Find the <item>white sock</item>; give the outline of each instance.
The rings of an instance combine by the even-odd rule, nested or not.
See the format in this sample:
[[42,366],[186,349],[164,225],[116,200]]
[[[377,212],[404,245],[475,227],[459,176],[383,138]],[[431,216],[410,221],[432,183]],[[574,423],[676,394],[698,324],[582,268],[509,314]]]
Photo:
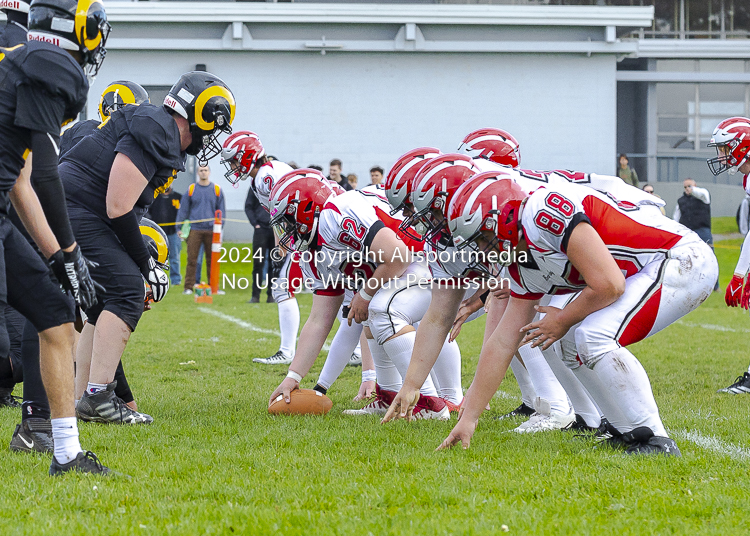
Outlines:
[[461,382],[461,356],[459,347],[456,341],[450,342],[446,339],[440,353],[432,370],[434,374],[434,383],[440,394],[440,397],[449,401],[455,404],[460,404],[463,398],[463,392]]
[[325,362],[317,383],[327,389],[334,383],[346,366],[348,361],[359,342],[360,335],[363,328],[361,324],[354,323],[350,326],[345,322],[341,322],[332,342]]
[[625,348],[619,348],[603,355],[593,368],[596,375],[609,390],[611,397],[616,403],[630,424],[629,431],[637,427],[646,426],[650,428],[656,436],[669,437],[661,421],[656,403],[651,388],[649,379],[643,367],[634,355]]
[[542,352],[542,353],[550,368],[564,389],[574,409],[575,413],[583,418],[587,426],[594,427],[598,427],[601,423],[601,416],[598,408],[583,386],[570,369],[565,365],[557,354],[558,345],[556,344]]
[[[386,353],[392,360],[402,377],[406,376],[414,346],[416,335],[416,331],[412,331],[407,333],[397,336],[385,342],[383,346]],[[421,394],[428,396],[439,396],[431,378],[428,376],[420,390]]]
[[68,463],[74,459],[82,450],[79,441],[79,435],[77,427],[77,422],[75,417],[69,417],[67,418],[56,418],[51,420],[54,446],[54,456],[59,463],[64,464]]
[[296,298],[291,298],[277,304],[278,306],[279,323],[281,338],[280,350],[286,357],[294,357],[296,349],[296,343],[300,320],[300,314],[298,304]]
[[382,345],[379,345],[375,339],[367,339],[368,346],[372,355],[376,374],[376,380],[381,389],[397,392],[401,389],[402,383],[402,379],[401,375],[393,362],[386,352]]
[[94,394],[100,391],[102,391],[106,390],[107,386],[107,384],[100,384],[96,383],[88,382],[86,392],[90,394]]
[[522,402],[528,407],[533,408],[534,406],[534,402],[537,396],[529,375],[524,365],[514,356],[511,362],[511,368],[521,391]]
[[542,353],[540,348],[532,348],[530,343],[519,348],[518,352],[522,359],[534,387],[537,397],[547,401],[549,409],[558,413],[567,414],[572,410],[566,392],[558,381],[548,364]]

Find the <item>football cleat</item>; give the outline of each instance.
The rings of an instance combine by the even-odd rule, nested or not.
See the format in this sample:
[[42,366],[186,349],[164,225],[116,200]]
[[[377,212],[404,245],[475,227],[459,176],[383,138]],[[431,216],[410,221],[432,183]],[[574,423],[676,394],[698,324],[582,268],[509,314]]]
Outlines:
[[460,409],[461,405],[461,403],[458,404],[454,404],[454,403],[447,399],[443,398],[443,402],[445,403],[448,408],[450,413],[458,413]]
[[499,416],[494,419],[501,420],[523,416],[529,416],[529,417],[535,413],[534,409],[524,403],[513,410],[503,415]]
[[360,409],[353,409],[345,410],[341,413],[345,415],[355,416],[360,415],[373,415],[384,416],[386,413],[397,393],[395,392],[382,389],[376,383],[376,390],[374,395],[369,399],[370,401],[367,405]]
[[750,393],[750,372],[746,372],[737,378],[733,384],[725,388],[719,390],[716,392],[720,393],[741,394]]
[[29,452],[52,453],[53,449],[52,427],[50,419],[34,418],[23,420],[21,424],[17,425],[13,434],[9,447],[11,451],[18,452]]
[[101,463],[93,452],[89,451],[84,452],[82,450],[76,457],[68,463],[64,464],[59,463],[53,455],[53,457],[49,472],[50,476],[56,476],[67,472],[74,471],[85,473],[108,475],[111,471]]
[[76,407],[76,415],[81,421],[120,424],[150,424],[154,421],[151,416],[134,410],[127,406],[123,400],[116,396],[114,392],[117,382],[113,380],[105,390],[92,394],[85,392]]
[[681,452],[673,439],[666,437],[652,436],[646,441],[642,441],[635,443],[628,447],[625,453],[629,455],[639,455],[662,454],[666,456],[672,456],[681,457]]
[[282,351],[278,351],[270,357],[266,358],[253,358],[253,362],[264,364],[273,365],[280,365],[291,364],[294,358],[290,357],[287,357]]
[[450,411],[444,400],[438,397],[421,395],[412,414],[412,417],[417,420],[450,420]]
[[601,425],[594,427],[588,425],[583,417],[579,414],[575,414],[575,421],[571,423],[572,424],[563,430],[577,432],[581,435],[585,434],[598,433],[600,429]]
[[12,388],[8,394],[0,394],[0,407],[19,408],[21,407],[21,403],[18,401],[19,399],[11,394]]
[[575,420],[575,415],[572,409],[567,413],[563,413],[552,410],[548,414],[542,413],[536,413],[527,421],[517,427],[513,431],[519,433],[532,433],[565,429],[572,425]]
[[347,366],[362,366],[362,360],[361,355],[357,355],[356,353],[352,353],[347,363]]

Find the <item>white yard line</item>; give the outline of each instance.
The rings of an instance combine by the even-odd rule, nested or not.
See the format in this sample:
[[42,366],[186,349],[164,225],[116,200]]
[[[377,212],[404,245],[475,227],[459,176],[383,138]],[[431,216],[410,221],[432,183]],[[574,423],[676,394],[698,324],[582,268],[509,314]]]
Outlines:
[[750,460],[750,449],[744,448],[721,440],[713,436],[705,436],[696,431],[685,431],[674,431],[674,435],[687,440],[705,449],[713,451],[739,461],[745,461]]
[[[198,310],[204,313],[209,314],[222,319],[233,323],[245,329],[259,333],[273,335],[279,337],[281,336],[280,332],[276,330],[262,328],[251,323],[235,317],[207,307],[199,306]],[[330,350],[330,345],[326,342],[323,347],[324,352]]]
[[675,323],[688,327],[696,327],[710,330],[726,332],[750,333],[750,330],[746,329],[736,328],[732,328],[721,325],[707,324],[688,322],[679,320]]

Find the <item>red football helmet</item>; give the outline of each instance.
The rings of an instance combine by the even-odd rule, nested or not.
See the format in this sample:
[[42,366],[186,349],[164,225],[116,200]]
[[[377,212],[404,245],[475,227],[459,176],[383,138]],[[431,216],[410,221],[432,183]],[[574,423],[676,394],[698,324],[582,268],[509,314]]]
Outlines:
[[[446,154],[432,159],[423,165],[409,186],[414,212],[410,223],[420,222],[426,227],[425,238],[437,246],[447,244],[439,239],[447,229],[447,222],[446,218],[448,206],[453,195],[461,184],[480,171],[474,164],[472,158],[463,154]],[[436,218],[433,214],[432,209],[437,209],[442,213],[442,217]]]
[[235,184],[241,180],[245,180],[258,160],[265,155],[264,148],[257,134],[249,131],[240,131],[231,135],[224,141],[221,153],[221,163],[225,165],[227,171],[224,176],[231,184]]
[[728,170],[730,174],[735,174],[739,168],[747,161],[750,154],[750,119],[743,117],[732,117],[721,122],[714,130],[708,147],[716,147],[718,157],[706,160],[709,167],[714,176]]
[[320,212],[328,199],[332,196],[336,195],[324,175],[320,172],[313,169],[304,168],[295,170],[283,176],[274,186],[270,194],[269,204],[271,225],[277,229],[280,237],[280,243],[283,247],[300,251],[308,250],[317,236],[317,229]]
[[[517,246],[519,241],[519,220],[522,203],[529,196],[510,178],[510,174],[501,170],[485,172],[476,175],[460,186],[453,196],[448,209],[448,227],[453,239],[454,245],[460,249],[470,248],[476,251],[476,258],[470,263],[470,267],[491,275],[497,275],[491,266],[501,261],[497,254],[502,250],[506,250]],[[481,250],[477,242],[480,239],[486,240],[483,231],[491,231],[494,238]]]
[[513,136],[504,130],[493,128],[484,128],[472,132],[465,137],[458,149],[459,152],[463,152],[474,158],[483,158],[503,165],[507,165],[513,167],[519,167],[521,160],[519,143]]
[[410,182],[416,175],[425,163],[429,160],[442,154],[439,149],[431,147],[422,147],[411,150],[400,157],[391,168],[385,180],[384,186],[387,199],[393,208],[391,215],[406,208],[411,208],[410,192],[409,187]]

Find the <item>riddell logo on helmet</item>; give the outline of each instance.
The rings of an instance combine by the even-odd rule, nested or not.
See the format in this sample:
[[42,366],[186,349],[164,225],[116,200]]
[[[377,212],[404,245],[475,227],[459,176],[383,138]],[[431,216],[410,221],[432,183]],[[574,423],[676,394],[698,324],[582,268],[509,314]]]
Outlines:
[[178,104],[176,100],[171,97],[172,96],[167,95],[165,98],[164,104],[170,107],[174,108],[178,108]]
[[60,40],[54,36],[50,36],[33,32],[28,32],[28,41],[39,41],[48,43],[56,46],[60,46]]
[[4,9],[6,8],[11,9],[20,10],[20,1],[12,0],[0,0],[0,9]]

